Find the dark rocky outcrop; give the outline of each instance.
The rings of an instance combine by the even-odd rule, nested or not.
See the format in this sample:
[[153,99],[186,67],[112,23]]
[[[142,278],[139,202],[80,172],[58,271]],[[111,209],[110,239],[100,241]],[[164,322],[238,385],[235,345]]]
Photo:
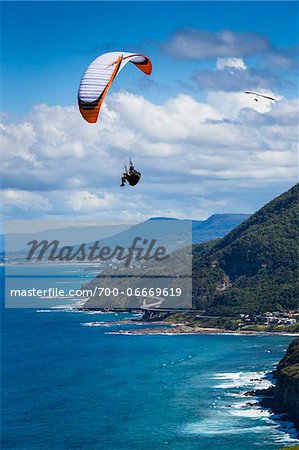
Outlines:
[[298,431],[299,431],[299,338],[296,338],[289,346],[285,355],[278,365],[275,373],[276,381],[276,385],[265,392],[260,392],[256,391],[254,395],[262,395],[261,404],[266,407],[270,407],[275,413],[285,413],[293,420]]
[[299,338],[296,338],[289,346],[285,356],[278,365],[276,375],[276,385],[274,390],[274,394],[272,398],[272,406],[275,411],[288,413],[294,420],[297,428],[299,431]]

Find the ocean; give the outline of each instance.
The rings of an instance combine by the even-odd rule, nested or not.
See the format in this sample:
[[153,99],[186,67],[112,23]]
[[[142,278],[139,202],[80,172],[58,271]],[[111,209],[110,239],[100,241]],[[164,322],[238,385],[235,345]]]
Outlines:
[[[295,432],[290,423],[284,422],[257,405],[255,397],[243,397],[243,392],[271,384],[265,376],[284,354],[292,336],[198,335],[125,335],[108,333],[120,329],[120,325],[108,323],[132,316],[128,314],[79,312],[68,305],[55,310],[47,304],[44,308],[2,309],[2,391],[2,449],[31,450],[37,449],[128,450],[158,450],[163,449],[186,450],[229,450],[278,449],[288,444],[296,444]],[[78,287],[84,280],[85,272],[79,265],[49,268],[50,272],[64,274],[76,273],[79,277],[69,279],[69,285]],[[123,325],[121,329],[144,325]]]

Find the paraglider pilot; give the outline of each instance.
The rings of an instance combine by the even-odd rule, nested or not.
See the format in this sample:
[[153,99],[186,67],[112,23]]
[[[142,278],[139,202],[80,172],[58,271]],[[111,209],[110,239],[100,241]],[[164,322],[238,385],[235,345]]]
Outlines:
[[129,171],[125,165],[125,170],[122,175],[121,180],[121,187],[125,186],[125,183],[128,182],[131,186],[135,186],[139,181],[141,177],[141,173],[136,170],[131,160],[130,161]]

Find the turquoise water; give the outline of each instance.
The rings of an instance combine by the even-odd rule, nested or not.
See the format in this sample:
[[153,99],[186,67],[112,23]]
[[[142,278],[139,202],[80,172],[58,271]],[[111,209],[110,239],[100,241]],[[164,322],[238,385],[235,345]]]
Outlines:
[[[287,443],[293,443],[292,430],[287,424],[277,421],[267,412],[256,407],[246,408],[246,401],[255,402],[254,398],[241,396],[242,392],[268,384],[263,377],[282,356],[292,336],[280,336],[195,335],[191,336],[106,334],[113,330],[119,330],[119,325],[110,325],[104,322],[126,318],[126,315],[81,313],[66,309],[44,309],[5,309],[2,315],[2,448],[19,450],[48,449],[129,450],[133,449],[226,450],[278,449]],[[78,280],[69,281],[77,286]]]

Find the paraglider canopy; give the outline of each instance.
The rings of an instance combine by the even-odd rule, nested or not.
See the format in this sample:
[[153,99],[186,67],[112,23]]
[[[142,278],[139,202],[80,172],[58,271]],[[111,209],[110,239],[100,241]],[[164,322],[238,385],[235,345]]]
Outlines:
[[92,123],[97,122],[101,106],[112,83],[117,75],[125,66],[129,62],[133,64],[147,75],[150,75],[152,70],[152,64],[149,58],[145,55],[125,52],[110,52],[102,55],[95,59],[88,67],[84,73],[81,80],[78,93],[78,103],[80,111],[83,117],[87,122]]

